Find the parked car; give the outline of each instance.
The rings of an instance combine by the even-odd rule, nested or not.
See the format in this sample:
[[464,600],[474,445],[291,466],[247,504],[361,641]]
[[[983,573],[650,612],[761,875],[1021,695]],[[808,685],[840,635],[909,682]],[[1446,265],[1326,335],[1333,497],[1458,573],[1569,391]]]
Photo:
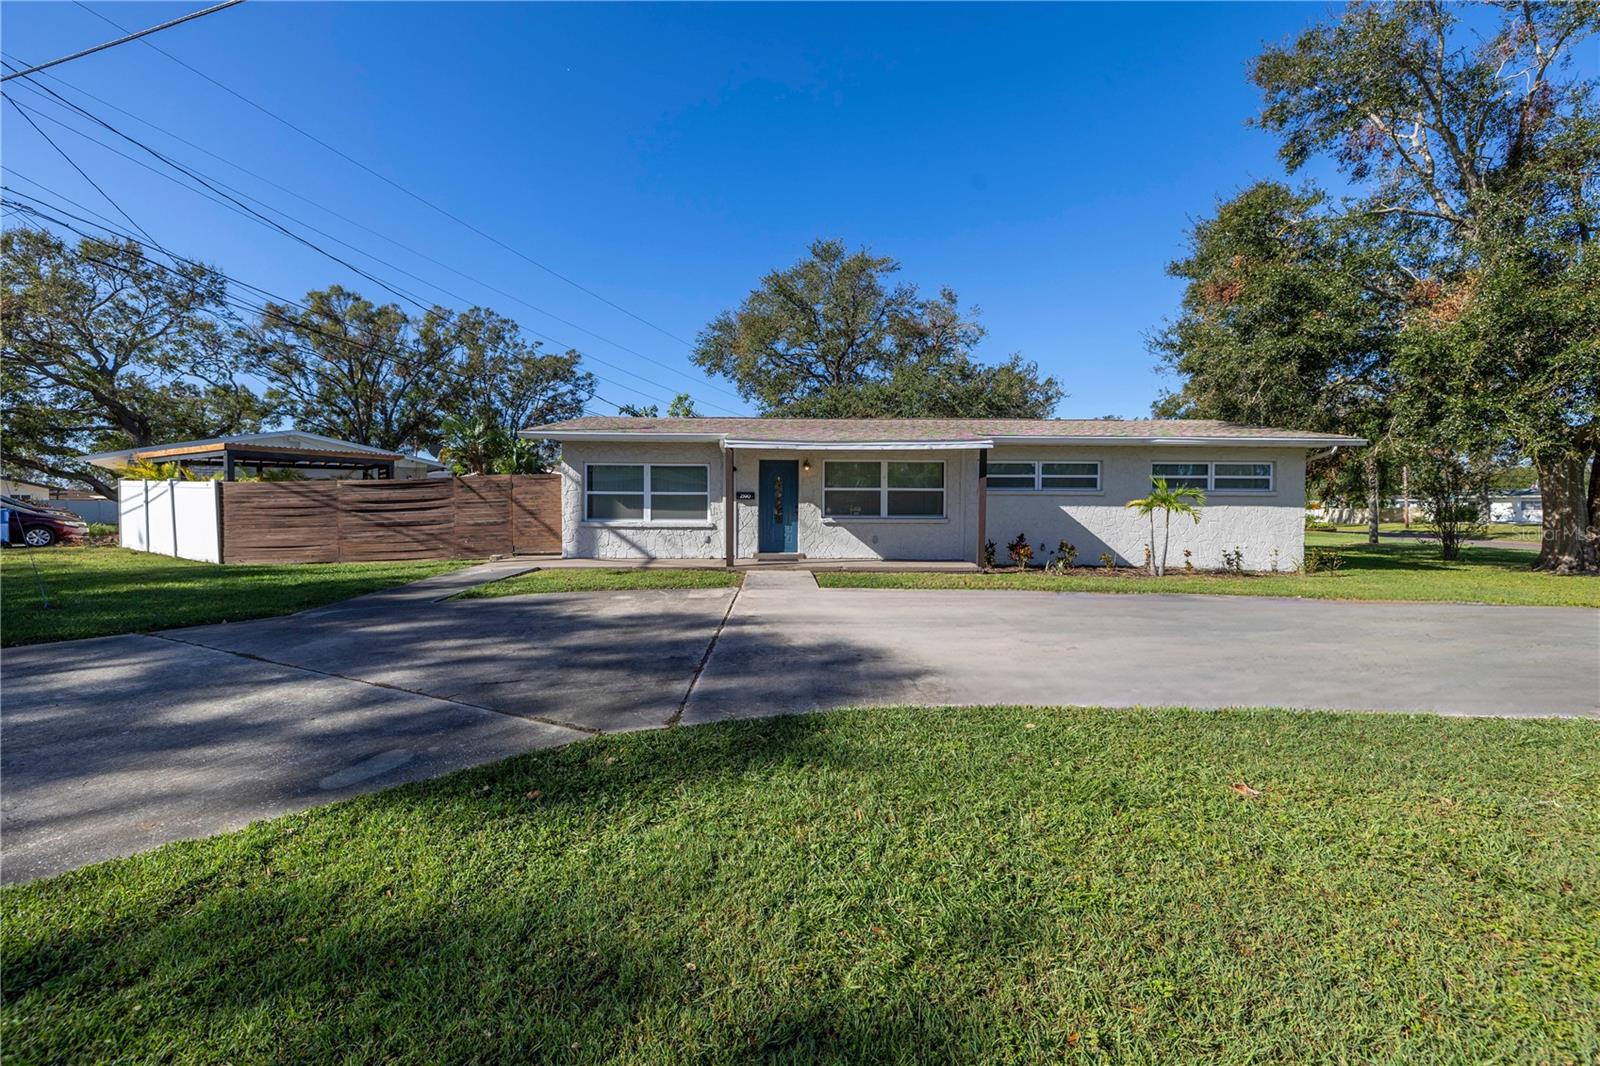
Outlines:
[[59,543],[80,543],[87,532],[87,523],[70,513],[45,508],[11,497],[0,496],[0,504],[7,512],[8,543],[12,545],[25,545],[31,547],[46,547]]

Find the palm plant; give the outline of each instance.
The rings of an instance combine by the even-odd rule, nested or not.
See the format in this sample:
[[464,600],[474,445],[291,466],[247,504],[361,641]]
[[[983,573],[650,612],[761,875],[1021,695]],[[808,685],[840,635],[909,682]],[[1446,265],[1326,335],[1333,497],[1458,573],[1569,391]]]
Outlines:
[[[1151,566],[1157,576],[1164,576],[1168,551],[1171,518],[1174,513],[1190,516],[1197,525],[1200,519],[1200,509],[1205,503],[1204,491],[1191,486],[1169,487],[1165,478],[1152,476],[1153,490],[1147,497],[1130,501],[1125,505],[1148,517],[1150,524]],[[1164,513],[1164,537],[1158,562],[1154,552],[1155,536],[1155,514],[1158,510]]]

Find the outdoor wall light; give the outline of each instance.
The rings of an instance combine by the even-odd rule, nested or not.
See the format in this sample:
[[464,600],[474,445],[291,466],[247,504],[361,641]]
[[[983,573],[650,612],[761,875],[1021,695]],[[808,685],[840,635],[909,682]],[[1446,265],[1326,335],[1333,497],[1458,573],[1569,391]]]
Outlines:
[[808,458],[802,460],[802,470],[809,472],[811,468],[811,465]]

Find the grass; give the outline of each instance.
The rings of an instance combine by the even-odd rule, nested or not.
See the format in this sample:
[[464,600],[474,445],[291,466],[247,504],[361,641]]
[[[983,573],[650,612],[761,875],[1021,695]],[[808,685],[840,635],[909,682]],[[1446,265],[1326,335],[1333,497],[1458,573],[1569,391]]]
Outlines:
[[[1497,540],[1512,540],[1538,542],[1542,534],[1541,525],[1535,524],[1488,523],[1482,539]],[[1380,533],[1397,533],[1407,531],[1407,527],[1401,522],[1382,522],[1380,526]],[[1336,527],[1339,532],[1366,534],[1368,527],[1364,524],[1344,524]],[[1425,536],[1433,536],[1424,522],[1414,521],[1408,531]]]
[[537,570],[469,588],[455,597],[459,599],[549,593],[659,589],[689,589],[729,587],[740,584],[740,574],[720,569],[572,568],[553,568]]
[[1242,576],[1172,573],[1160,579],[1125,572],[1109,575],[1081,567],[1069,574],[1007,571],[984,573],[891,572],[887,573],[818,573],[820,586],[919,589],[1019,589],[1050,592],[1181,593],[1391,601],[1458,602],[1518,605],[1600,607],[1600,580],[1590,577],[1564,577],[1530,571],[1533,555],[1520,549],[1468,547],[1454,563],[1440,560],[1437,545],[1386,540],[1373,547],[1360,535],[1340,533],[1307,533],[1307,546],[1338,548],[1344,560],[1341,570],[1311,574],[1273,574]]
[[[0,553],[0,595],[5,605],[0,617],[0,647],[247,619],[290,613],[446,572],[469,564],[444,561],[341,564],[215,565],[109,547],[58,547],[38,550],[12,549]],[[52,606],[44,610],[39,590],[40,582]]]
[[9,1061],[320,1062],[1031,1062],[1069,1060],[1254,1062],[1594,1062],[1600,1054],[1600,908],[1600,745],[1595,723],[1236,711],[992,709],[852,711],[600,738],[5,890],[1,1032]]

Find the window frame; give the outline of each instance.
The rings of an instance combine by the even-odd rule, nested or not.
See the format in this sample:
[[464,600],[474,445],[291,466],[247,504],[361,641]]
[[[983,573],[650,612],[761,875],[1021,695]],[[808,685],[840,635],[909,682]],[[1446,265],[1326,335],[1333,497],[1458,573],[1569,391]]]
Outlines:
[[[988,472],[986,476],[987,490],[994,493],[1013,494],[1025,493],[1091,495],[1104,493],[1103,464],[1100,460],[1050,458],[1026,460],[1020,459],[991,460],[988,465]],[[1093,465],[1095,486],[1091,488],[1076,488],[1043,485],[1044,477],[1085,477],[1089,475],[1044,474],[1043,469],[1045,464],[1067,463],[1081,465]],[[1028,475],[1018,474],[995,474],[993,469],[995,465],[1031,466],[1032,485],[1027,487],[1013,486],[995,486],[992,480],[995,476],[1008,477],[1022,477]]]
[[[583,474],[583,513],[582,524],[598,526],[632,527],[655,526],[689,528],[702,527],[712,524],[712,494],[710,490],[710,464],[686,462],[585,462]],[[597,467],[643,467],[643,514],[641,518],[621,519],[590,518],[590,498],[594,495],[632,495],[636,493],[593,489],[591,470]],[[667,490],[653,491],[653,471],[654,467],[695,468],[704,471],[706,483],[705,492],[690,492]],[[702,517],[693,519],[680,518],[660,519],[652,517],[652,499],[654,495],[684,497],[706,497],[706,508]]]
[[[924,522],[948,520],[948,463],[942,459],[877,459],[823,459],[821,509],[823,522],[898,521]],[[830,490],[828,484],[827,467],[834,463],[878,463],[879,470],[877,491],[879,495],[878,513],[868,515],[829,514],[827,495],[830,491],[861,493],[875,491],[870,488],[856,488],[837,486]],[[930,488],[902,486],[897,488],[889,486],[889,467],[890,463],[920,463],[940,466],[940,484],[938,488]],[[889,496],[890,492],[938,492],[940,496],[940,513],[936,515],[897,515],[889,513]]]
[[[1166,465],[1204,466],[1206,483],[1203,490],[1209,495],[1248,495],[1263,496],[1276,494],[1276,462],[1267,460],[1215,460],[1199,461],[1168,459],[1164,460],[1152,460],[1150,466],[1150,478],[1165,477],[1169,476],[1156,473],[1156,467]],[[1219,465],[1239,466],[1237,465],[1263,466],[1267,468],[1267,486],[1263,488],[1216,487],[1217,476],[1216,469]],[[1256,475],[1223,474],[1223,478],[1237,478]]]

